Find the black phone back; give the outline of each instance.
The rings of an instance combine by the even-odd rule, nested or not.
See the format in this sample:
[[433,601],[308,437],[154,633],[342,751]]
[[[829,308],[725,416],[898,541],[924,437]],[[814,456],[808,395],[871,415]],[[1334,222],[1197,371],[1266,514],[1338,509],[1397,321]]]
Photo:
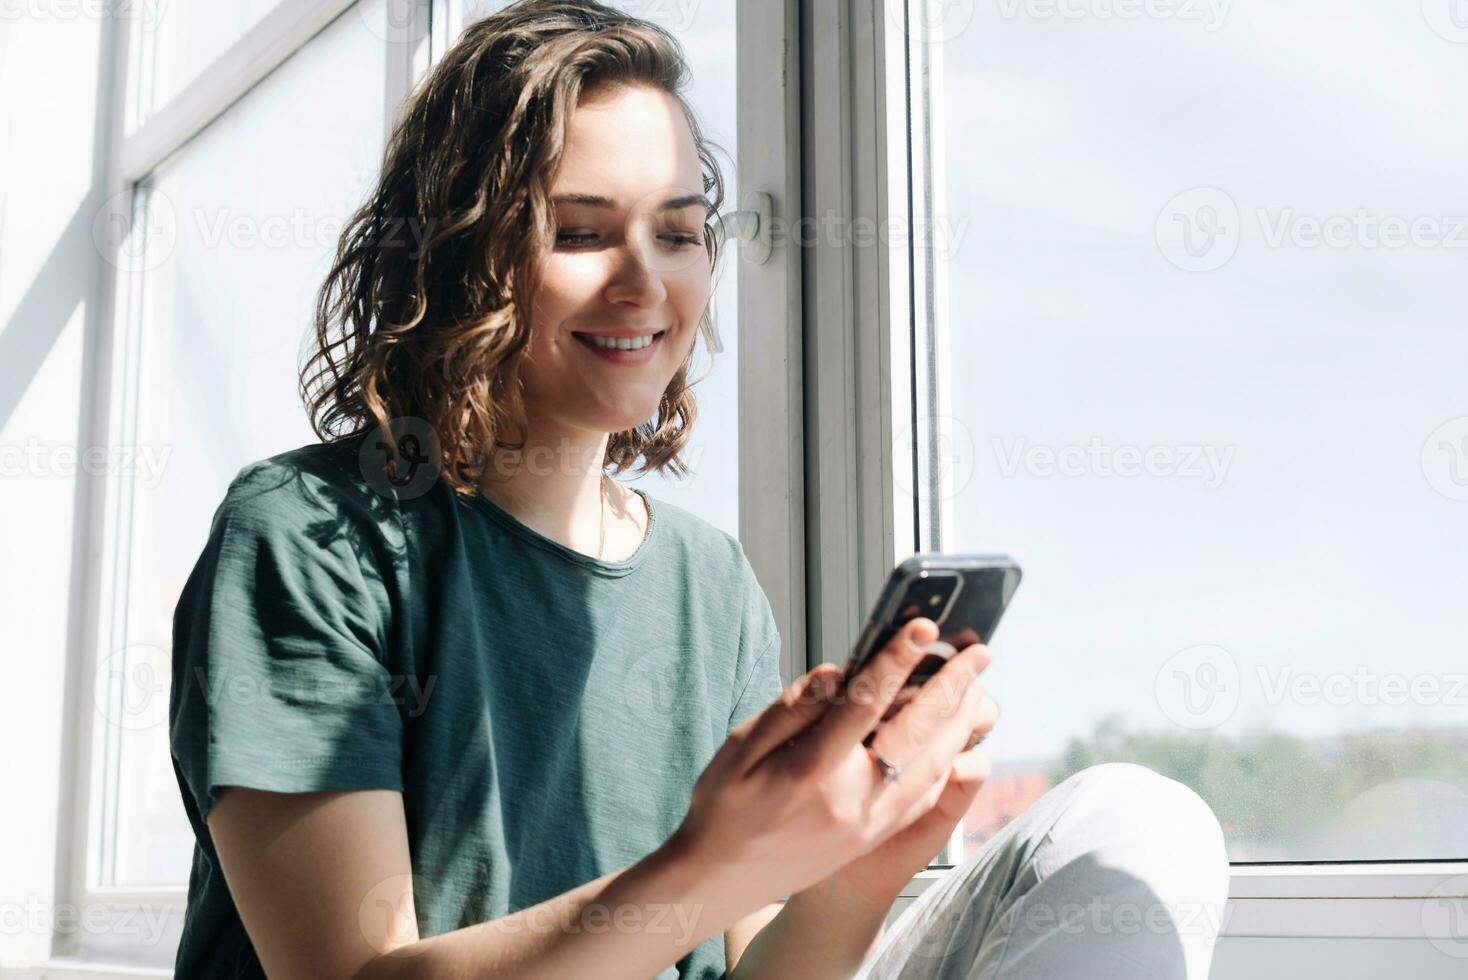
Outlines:
[[[1006,555],[951,555],[931,552],[912,555],[893,571],[859,637],[846,671],[848,679],[860,670],[874,654],[882,649],[902,625],[919,615],[932,619],[939,625],[939,639],[959,651],[974,642],[989,643],[1008,604],[1018,586],[1022,573],[1017,563]],[[920,684],[937,671],[946,660],[946,656],[931,654],[924,658],[906,683]]]

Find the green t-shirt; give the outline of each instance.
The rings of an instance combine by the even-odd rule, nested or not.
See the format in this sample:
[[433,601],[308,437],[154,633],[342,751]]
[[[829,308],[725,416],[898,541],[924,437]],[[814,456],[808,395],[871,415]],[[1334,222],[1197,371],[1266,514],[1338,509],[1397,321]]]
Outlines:
[[[196,842],[176,974],[182,978],[263,976],[224,880],[204,818],[227,784],[284,792],[378,788],[402,791],[420,935],[431,936],[524,909],[643,858],[671,835],[686,812],[694,782],[732,727],[780,694],[779,639],[769,605],[737,540],[676,505],[646,497],[651,519],[640,549],[625,561],[603,561],[578,553],[525,526],[485,496],[464,502],[441,481],[409,493],[392,488],[351,440],[302,447],[247,466],[232,481],[174,613],[170,730],[173,763]],[[723,938],[716,934],[660,976],[706,979],[724,974]]]

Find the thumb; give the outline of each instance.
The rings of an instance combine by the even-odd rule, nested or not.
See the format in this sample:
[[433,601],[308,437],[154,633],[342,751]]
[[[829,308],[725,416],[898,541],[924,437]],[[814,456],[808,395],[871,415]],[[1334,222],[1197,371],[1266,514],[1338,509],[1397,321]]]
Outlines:
[[739,772],[746,772],[755,767],[766,755],[807,729],[822,717],[842,684],[843,676],[841,668],[828,663],[819,665],[795,681],[770,706],[735,729],[731,736],[740,740],[736,764]]
[[966,813],[989,776],[992,765],[990,759],[979,748],[975,747],[960,753],[952,760],[945,787],[935,807],[946,818],[955,822]]

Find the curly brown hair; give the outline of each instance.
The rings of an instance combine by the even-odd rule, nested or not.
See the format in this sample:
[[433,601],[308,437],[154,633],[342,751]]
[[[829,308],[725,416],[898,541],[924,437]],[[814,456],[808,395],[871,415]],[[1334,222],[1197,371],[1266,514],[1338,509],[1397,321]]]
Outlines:
[[[709,213],[703,232],[712,276],[719,254],[714,218],[724,199],[724,177],[684,92],[691,78],[680,44],[664,29],[593,0],[521,0],[470,25],[405,102],[390,138],[377,186],[346,225],[315,306],[314,348],[300,370],[299,390],[315,433],[326,442],[351,438],[372,429],[393,433],[394,419],[422,419],[438,438],[437,472],[462,496],[477,493],[476,477],[500,449],[522,449],[528,431],[519,368],[529,341],[531,311],[541,258],[554,243],[556,223],[549,190],[563,151],[566,122],[583,92],[615,84],[645,84],[669,93],[681,103],[698,152]],[[681,455],[697,413],[688,376],[691,355],[672,378],[651,421],[611,435],[602,469],[652,471],[688,472]]]

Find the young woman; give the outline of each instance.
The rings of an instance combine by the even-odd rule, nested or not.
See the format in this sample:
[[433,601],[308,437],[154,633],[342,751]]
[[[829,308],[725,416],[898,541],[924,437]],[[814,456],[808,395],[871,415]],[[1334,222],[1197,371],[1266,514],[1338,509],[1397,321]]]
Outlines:
[[[977,747],[998,713],[977,677],[989,660],[981,644],[957,652],[921,696],[877,728],[894,692],[938,630],[918,619],[848,688],[829,664],[780,689],[778,638],[769,606],[736,540],[677,507],[625,488],[605,471],[680,469],[695,409],[686,372],[710,299],[722,178],[682,94],[686,70],[675,41],[657,28],[595,3],[528,0],[472,25],[407,103],[373,194],[348,226],[318,306],[317,349],[302,374],[302,390],[321,441],[244,467],[231,484],[176,610],[170,736],[183,799],[197,837],[178,972],[181,977],[737,977],[849,977],[863,960],[881,975],[1053,968],[1079,946],[1069,932],[1028,930],[1014,909],[1086,893],[1135,903],[1144,890],[1166,904],[1218,896],[1218,827],[1188,790],[1130,766],[1091,771],[1063,785],[922,903],[874,946],[892,899],[948,838],[988,771]],[[1137,941],[1096,938],[1078,975],[1104,976],[1095,965],[1184,964],[1198,977],[1198,943],[1176,928]],[[1118,789],[1152,808],[1149,821],[1118,821],[1101,802]]]

